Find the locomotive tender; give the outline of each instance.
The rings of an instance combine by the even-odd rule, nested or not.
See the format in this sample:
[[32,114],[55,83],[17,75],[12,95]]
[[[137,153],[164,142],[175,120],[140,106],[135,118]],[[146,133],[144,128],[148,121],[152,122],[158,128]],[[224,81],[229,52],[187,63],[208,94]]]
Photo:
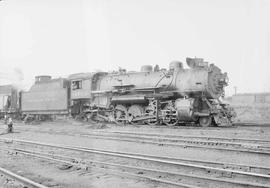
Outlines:
[[35,84],[31,87],[29,91],[25,92],[21,92],[21,111],[26,115],[36,115],[43,119],[53,115],[68,114],[69,108],[68,98],[69,90],[69,84],[67,80],[62,78],[52,79],[51,80],[51,76],[41,76],[35,76]]
[[0,118],[3,118],[5,114],[10,113],[14,114],[18,113],[19,107],[19,93],[16,87],[15,87],[11,85],[3,85],[1,86],[0,87]]
[[181,123],[193,122],[198,123],[202,126],[219,125],[231,125],[234,114],[232,109],[223,103],[219,99],[224,93],[224,88],[227,84],[227,74],[222,72],[217,66],[210,64],[199,58],[187,58],[186,61],[189,68],[185,69],[181,62],[172,62],[169,67],[169,70],[161,69],[157,66],[153,70],[152,66],[147,65],[142,67],[140,72],[128,72],[122,69],[117,72],[107,73],[109,72],[82,73],[70,75],[67,79],[52,79],[48,76],[38,76],[35,83],[29,91],[21,93],[21,113],[29,115],[58,115],[60,114],[71,115],[76,118],[87,120],[110,121],[120,124],[131,123],[133,124],[144,123],[152,125],[159,124],[164,124],[171,126]]

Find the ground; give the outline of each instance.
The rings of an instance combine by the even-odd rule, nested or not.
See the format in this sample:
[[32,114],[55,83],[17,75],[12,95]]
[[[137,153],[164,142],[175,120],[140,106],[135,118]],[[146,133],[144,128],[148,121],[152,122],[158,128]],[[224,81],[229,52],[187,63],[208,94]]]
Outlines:
[[[102,133],[102,131],[122,131],[142,133],[147,133],[171,135],[196,136],[238,138],[270,140],[270,125],[257,125],[253,124],[228,127],[213,127],[205,128],[190,126],[186,127],[184,126],[176,127],[154,126],[150,127],[145,125],[137,126],[128,125],[124,126],[120,126],[107,124],[92,124],[70,120],[59,120],[55,122],[45,122],[26,125],[20,122],[15,122],[14,127],[14,133],[6,134],[6,128],[4,124],[0,123],[0,138],[19,139],[74,146],[86,147],[96,149],[138,153],[167,157],[184,158],[198,160],[196,159],[212,161],[248,165],[270,167],[270,158],[266,155],[249,155],[239,152],[226,152],[222,151],[206,150],[198,148],[180,147],[174,147],[163,145],[156,145],[134,142],[105,139],[100,139],[88,137],[84,137],[83,134],[92,133]],[[15,172],[23,175],[27,174],[34,179],[34,180],[52,187],[163,187],[164,185],[125,177],[107,172],[103,169],[93,167],[90,171],[86,172],[74,167],[70,168],[62,164],[50,162],[44,160],[18,155],[1,149],[0,164],[1,167],[7,167]],[[17,187],[6,181],[5,178],[0,177],[0,183],[5,187]]]

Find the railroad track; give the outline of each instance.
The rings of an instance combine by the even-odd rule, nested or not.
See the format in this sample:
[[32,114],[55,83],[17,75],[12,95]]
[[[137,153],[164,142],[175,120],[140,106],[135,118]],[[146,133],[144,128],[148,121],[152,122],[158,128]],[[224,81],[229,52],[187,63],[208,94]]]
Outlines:
[[[72,164],[83,165],[87,168],[91,168],[91,164],[98,164],[98,165],[110,167],[110,170],[116,171],[118,170],[123,175],[132,176],[133,178],[146,179],[161,183],[184,187],[248,187],[246,186],[255,187],[270,187],[270,180],[269,169],[265,168],[261,171],[265,173],[246,172],[241,170],[227,169],[217,166],[222,164],[215,163],[216,167],[211,166],[214,162],[210,164],[205,161],[200,161],[205,165],[184,161],[180,162],[173,159],[158,157],[135,153],[118,152],[105,150],[99,150],[91,148],[78,147],[37,142],[22,140],[18,140],[0,139],[3,142],[24,144],[28,145],[55,148],[63,150],[75,151],[75,152],[99,155],[110,157],[125,159],[125,163],[119,162],[119,159],[115,161],[109,160],[101,161],[103,160],[96,161],[101,157],[97,157],[92,160],[88,157],[85,159],[64,156],[61,151],[60,154],[55,154],[32,151],[23,149],[17,148],[13,148],[13,150],[22,154],[37,157],[50,159],[63,160],[62,162],[68,162],[73,161]],[[138,161],[133,163],[128,160],[135,160]],[[147,168],[147,163],[150,164]],[[139,160],[142,163],[138,163]],[[127,160],[129,161],[127,165]],[[43,147],[42,151],[44,151]]]
[[[54,131],[53,133],[49,131],[38,130],[33,132],[66,135],[73,136],[86,137],[96,139],[103,139],[119,141],[134,142],[145,144],[150,144],[162,146],[170,146],[175,147],[190,148],[205,149],[222,151],[229,152],[242,152],[252,154],[259,154],[270,155],[270,147],[264,144],[270,144],[270,140],[254,139],[234,138],[216,137],[194,136],[168,135],[164,134],[142,133],[131,132],[121,131],[95,131],[91,133],[71,133],[59,131]],[[21,129],[19,130],[26,131],[32,131],[34,130]]]
[[164,134],[146,133],[135,132],[123,131],[97,131],[95,132],[102,133],[110,133],[127,135],[131,135],[146,136],[152,136],[168,138],[183,139],[193,139],[197,140],[197,139],[210,141],[229,142],[235,142],[252,143],[257,143],[264,144],[262,143],[270,144],[270,140],[258,139],[237,138],[221,137],[217,137],[199,136],[182,135],[170,134]]
[[[245,152],[259,154],[265,154],[270,155],[270,146],[264,146],[261,142],[265,143],[270,144],[270,141],[264,140],[253,140],[243,139],[241,140],[245,142],[240,142],[238,141],[242,139],[228,139],[222,138],[212,137],[207,137],[177,136],[174,138],[170,138],[171,135],[167,135],[163,136],[163,135],[132,133],[115,132],[111,132],[103,131],[103,132],[99,131],[99,133],[92,133],[70,134],[71,135],[76,135],[95,138],[115,140],[120,140],[124,141],[137,142],[152,144],[160,145],[185,147],[198,148],[209,149],[231,151],[241,152]],[[58,134],[62,134],[59,131]],[[177,137],[182,137],[178,139]],[[257,143],[254,142],[257,141]]]
[[[199,136],[184,135],[168,134],[147,133],[138,132],[122,131],[102,131],[98,130],[100,131],[91,131],[97,134],[110,134],[128,136],[126,135],[133,136],[143,136],[154,137],[159,139],[163,139],[170,140],[174,142],[181,141],[184,139],[188,141],[198,141],[196,140],[203,141],[212,141],[215,143],[219,142],[218,143],[226,145],[226,144],[234,142],[242,143],[265,144],[270,144],[270,140],[260,139],[235,138],[227,137],[219,137]],[[19,126],[15,129],[25,131],[41,132],[46,133],[53,133],[50,131],[38,130],[34,130],[31,128],[24,129],[25,126]],[[68,134],[68,132],[58,131],[54,131],[54,133],[57,133]],[[79,134],[83,134],[81,133],[77,133],[77,135]],[[208,143],[211,144],[211,142]]]
[[[27,150],[17,149],[14,150],[14,152],[24,155],[47,160],[49,161],[53,161],[58,163],[62,163],[66,165],[70,165],[70,167],[74,167],[88,171],[88,169],[93,168],[93,163],[95,166],[94,168],[98,167],[95,165],[102,165],[99,169],[103,169],[103,173],[108,173],[113,175],[131,178],[141,179],[144,180],[148,180],[152,182],[155,182],[167,185],[172,185],[177,187],[194,188],[199,188],[198,186],[188,185],[190,184],[179,183],[171,181],[160,179],[145,175],[139,175],[144,173],[132,173],[125,171],[127,170],[122,170],[122,172],[119,172],[119,168],[126,169],[132,169],[139,170],[152,171],[154,170],[143,168],[145,169],[142,169],[130,166],[124,165],[120,165],[112,163],[108,163],[97,161],[91,160],[82,162],[78,162],[80,161],[80,159],[62,155],[54,155],[47,153],[35,152]],[[118,168],[118,170],[108,169],[109,168],[104,168],[104,165],[116,167]],[[3,149],[5,150],[10,152],[10,150]]]
[[23,187],[39,188],[48,188],[48,187],[33,181],[33,180],[27,178],[13,172],[9,171],[9,170],[2,167],[0,167],[0,174],[4,174],[3,175],[8,177],[14,180],[19,182],[25,186]]
[[[139,132],[119,131],[104,131],[98,130],[100,131],[92,131],[93,133],[100,134],[100,133],[105,134],[110,134],[128,136],[126,135],[133,136],[143,136],[154,137],[160,139],[164,139],[174,141],[172,142],[182,141],[182,139],[188,139],[188,141],[197,141],[195,140],[204,141],[209,141],[218,142],[221,144],[225,144],[234,142],[241,143],[266,144],[270,144],[270,140],[260,139],[235,138],[227,137],[219,137],[199,136],[183,135],[169,134],[165,134],[145,133]],[[21,128],[24,126],[20,126],[18,130],[26,131],[43,132],[47,133],[51,133],[50,131],[46,131],[29,129]],[[67,132],[63,133],[62,131],[55,131],[53,132],[58,133],[67,134]],[[81,133],[77,133],[77,135],[79,134],[83,134]]]

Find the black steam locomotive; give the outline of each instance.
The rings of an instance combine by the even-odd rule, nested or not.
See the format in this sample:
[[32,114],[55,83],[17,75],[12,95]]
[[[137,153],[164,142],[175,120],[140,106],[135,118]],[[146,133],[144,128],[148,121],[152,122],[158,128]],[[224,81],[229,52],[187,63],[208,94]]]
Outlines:
[[224,88],[228,83],[227,73],[222,73],[217,66],[210,64],[199,58],[187,58],[186,63],[190,67],[186,70],[181,62],[172,62],[169,66],[169,70],[161,69],[157,66],[153,67],[148,65],[143,66],[139,72],[128,72],[123,69],[110,73],[106,72],[84,73],[74,74],[66,78],[51,79],[51,76],[37,76],[34,84],[28,92],[20,92],[20,97],[16,98],[20,113],[28,117],[43,118],[59,115],[67,115],[79,119],[93,121],[103,121],[114,122],[120,124],[132,123],[133,124],[140,124],[144,123],[152,125],[163,124],[170,126],[188,122],[197,123],[202,126],[221,125],[230,125],[234,116],[233,109],[220,101],[220,97],[224,96]]

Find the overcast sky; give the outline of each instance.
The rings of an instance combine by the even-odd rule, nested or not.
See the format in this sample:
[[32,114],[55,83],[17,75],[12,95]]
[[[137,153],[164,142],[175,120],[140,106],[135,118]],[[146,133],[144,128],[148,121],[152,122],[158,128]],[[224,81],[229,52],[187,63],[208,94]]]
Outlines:
[[100,70],[106,71],[111,70],[116,70],[120,67],[130,70],[139,70],[143,64],[158,64],[162,67],[167,68],[169,63],[174,60],[185,62],[185,57],[201,57],[210,63],[214,63],[229,75],[230,85],[227,90],[228,95],[233,93],[233,87],[237,86],[239,92],[259,92],[270,91],[270,1],[265,0],[138,0],[1,0],[0,5],[0,74],[4,71],[15,72],[22,71],[24,75],[24,83],[30,83],[35,75],[46,74],[56,76],[67,75],[71,73],[84,72]]

